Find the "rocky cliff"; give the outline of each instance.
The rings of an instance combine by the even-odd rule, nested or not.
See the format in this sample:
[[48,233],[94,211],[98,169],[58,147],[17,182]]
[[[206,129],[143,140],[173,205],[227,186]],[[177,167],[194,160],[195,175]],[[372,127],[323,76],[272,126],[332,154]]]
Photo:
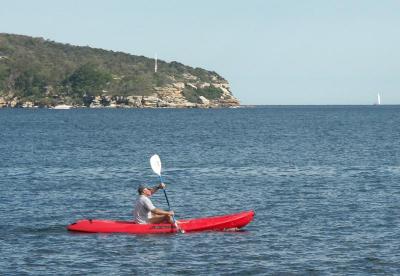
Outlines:
[[73,46],[54,42],[39,38],[7,34],[0,34],[0,107],[53,107],[61,104],[76,107],[134,107],[138,108],[147,107],[201,108],[238,106],[239,102],[231,93],[228,81],[216,73],[199,68],[195,68],[174,62],[157,61],[157,70],[155,70],[155,60],[141,56],[86,47]]

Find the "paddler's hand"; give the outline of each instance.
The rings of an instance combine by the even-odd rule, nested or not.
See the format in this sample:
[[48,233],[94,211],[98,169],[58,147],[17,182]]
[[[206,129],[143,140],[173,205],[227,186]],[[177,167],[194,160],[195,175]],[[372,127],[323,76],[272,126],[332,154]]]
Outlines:
[[159,189],[163,189],[167,186],[163,183],[160,183],[158,187]]
[[169,215],[172,216],[174,216],[174,211],[169,211]]

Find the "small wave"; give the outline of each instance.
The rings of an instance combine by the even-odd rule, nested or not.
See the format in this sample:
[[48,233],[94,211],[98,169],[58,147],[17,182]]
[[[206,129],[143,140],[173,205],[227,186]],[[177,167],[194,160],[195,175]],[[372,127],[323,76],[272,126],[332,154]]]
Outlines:
[[131,167],[127,166],[123,167],[118,167],[103,166],[99,167],[87,167],[79,168],[57,167],[47,167],[32,169],[24,167],[0,168],[0,174],[5,178],[25,177],[29,177],[29,179],[35,179],[46,180],[71,178],[82,177],[86,179],[114,179],[124,177],[127,175],[134,175],[138,177],[144,177],[151,173],[151,170],[146,171],[140,168]]
[[386,171],[391,173],[395,175],[400,175],[400,166],[390,166],[385,169]]
[[[243,167],[218,167],[188,168],[183,170],[187,173],[196,175],[213,176],[233,176],[252,177],[263,176],[280,177],[313,176],[322,176],[329,177],[333,176],[337,174],[337,169],[333,167],[324,166],[284,167],[245,166]],[[178,171],[176,168],[174,171]]]
[[16,234],[17,236],[24,235],[49,235],[60,234],[65,233],[66,229],[66,225],[57,224],[57,225],[34,226],[30,225],[20,226],[11,226],[3,227],[2,231],[4,231],[4,233],[8,233],[10,234],[3,235],[3,238],[8,236],[11,235],[15,236]]

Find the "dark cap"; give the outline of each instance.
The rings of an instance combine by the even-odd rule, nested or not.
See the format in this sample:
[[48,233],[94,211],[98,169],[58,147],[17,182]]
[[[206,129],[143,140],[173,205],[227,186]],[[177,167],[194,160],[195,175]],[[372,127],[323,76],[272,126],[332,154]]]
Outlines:
[[141,194],[142,194],[144,190],[146,187],[143,185],[139,185],[138,188],[138,193]]

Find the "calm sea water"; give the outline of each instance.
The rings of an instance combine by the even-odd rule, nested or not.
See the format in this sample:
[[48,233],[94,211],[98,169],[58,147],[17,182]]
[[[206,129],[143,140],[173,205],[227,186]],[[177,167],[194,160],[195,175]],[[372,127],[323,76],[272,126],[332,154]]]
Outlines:
[[[358,275],[400,274],[400,106],[358,107],[282,107],[203,110],[145,109],[112,110],[108,109],[44,110],[0,109],[0,246],[1,250],[0,275],[96,275],[158,275],[170,274],[193,275],[321,274]],[[256,211],[255,220],[240,233],[200,233],[177,235],[74,234],[65,230],[67,225],[80,218],[130,219],[137,188],[139,183],[157,184],[157,177],[150,169],[149,158],[154,152],[161,156],[170,201],[178,219],[216,215],[251,209]],[[153,201],[159,208],[167,208],[163,194],[153,195]]]

